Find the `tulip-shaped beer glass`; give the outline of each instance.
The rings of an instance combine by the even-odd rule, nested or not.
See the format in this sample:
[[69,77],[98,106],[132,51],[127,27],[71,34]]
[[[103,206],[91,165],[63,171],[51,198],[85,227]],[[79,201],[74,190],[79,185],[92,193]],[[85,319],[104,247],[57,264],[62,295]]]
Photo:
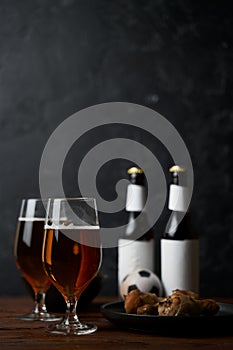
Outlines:
[[73,198],[67,199],[50,199],[48,203],[47,210],[42,258],[43,262],[44,268],[50,280],[54,285],[62,294],[67,305],[67,311],[62,322],[57,324],[52,324],[47,327],[47,331],[58,334],[71,335],[80,335],[89,334],[97,330],[96,325],[90,324],[85,324],[80,322],[76,312],[77,303],[81,294],[96,275],[100,267],[102,254],[97,210],[95,199],[87,198]]
[[56,321],[62,318],[48,313],[45,304],[45,298],[46,292],[50,286],[51,282],[45,273],[42,263],[42,247],[44,234],[45,210],[46,200],[38,199],[22,199],[21,207],[18,219],[14,245],[14,255],[16,260],[16,264],[22,275],[32,288],[35,294],[34,310],[27,314],[18,316],[19,319],[33,321]]

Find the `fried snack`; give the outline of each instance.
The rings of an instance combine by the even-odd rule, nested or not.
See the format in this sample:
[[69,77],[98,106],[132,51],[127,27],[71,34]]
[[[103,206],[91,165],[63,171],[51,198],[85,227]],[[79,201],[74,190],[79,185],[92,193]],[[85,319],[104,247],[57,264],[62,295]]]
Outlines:
[[200,313],[204,315],[212,315],[216,314],[219,310],[220,308],[218,304],[217,304],[215,300],[211,299],[203,299],[201,300],[196,300],[196,301],[199,305],[200,309]]
[[217,313],[219,309],[219,306],[214,299],[200,299],[197,293],[191,291],[175,289],[169,297],[162,298],[153,293],[144,293],[136,289],[130,292],[125,297],[125,301],[124,305],[126,313],[134,313],[140,315],[148,315],[171,316],[186,316],[209,315],[213,315]]
[[137,309],[137,314],[140,315],[158,315],[158,303],[154,304],[145,304],[141,306],[140,305]]
[[176,289],[172,291],[172,295],[175,294],[181,294],[191,297],[189,298],[198,299],[199,295],[195,292],[188,290],[186,290]]
[[177,290],[173,291],[171,295],[159,303],[158,310],[158,314],[161,316],[183,316],[206,315],[213,315],[217,313],[219,309],[219,306],[214,299],[199,299],[197,294],[191,291]]
[[125,297],[125,299],[124,306],[127,313],[137,313],[137,309],[141,306],[146,305],[154,305],[158,303],[161,298],[159,298],[156,294],[152,293],[144,293],[137,289],[133,289],[135,290],[131,290]]
[[141,296],[141,292],[137,289],[133,290],[132,290],[125,296],[125,300],[124,305],[126,313],[137,313],[137,308],[141,306],[142,304]]
[[193,297],[194,296],[192,292],[190,294],[190,292],[175,290],[171,295],[159,303],[158,308],[158,314],[161,316],[187,316],[196,315],[200,314],[200,308]]
[[146,304],[153,305],[158,303],[162,298],[158,297],[155,293],[142,293],[141,292],[140,297],[142,301],[142,304]]

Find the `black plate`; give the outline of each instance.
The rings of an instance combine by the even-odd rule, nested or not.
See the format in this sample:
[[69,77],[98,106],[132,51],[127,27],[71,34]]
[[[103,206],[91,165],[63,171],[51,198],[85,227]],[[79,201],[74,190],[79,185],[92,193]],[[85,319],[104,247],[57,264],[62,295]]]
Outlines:
[[189,317],[169,316],[159,316],[128,314],[124,311],[124,302],[113,302],[101,306],[101,311],[103,315],[115,325],[125,330],[130,330],[140,332],[157,334],[158,335],[185,336],[204,336],[229,335],[233,335],[233,304],[219,303],[220,309],[216,315],[212,316],[193,316]]

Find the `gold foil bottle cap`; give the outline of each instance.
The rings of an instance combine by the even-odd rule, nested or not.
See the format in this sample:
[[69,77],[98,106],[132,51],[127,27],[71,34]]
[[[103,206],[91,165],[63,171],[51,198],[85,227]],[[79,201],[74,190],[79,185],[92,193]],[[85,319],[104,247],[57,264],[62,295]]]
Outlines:
[[127,173],[130,174],[143,174],[143,170],[141,168],[137,167],[132,167],[128,169]]
[[179,173],[177,172],[185,172],[186,170],[186,168],[178,165],[173,165],[169,170],[169,172],[173,173],[175,172]]

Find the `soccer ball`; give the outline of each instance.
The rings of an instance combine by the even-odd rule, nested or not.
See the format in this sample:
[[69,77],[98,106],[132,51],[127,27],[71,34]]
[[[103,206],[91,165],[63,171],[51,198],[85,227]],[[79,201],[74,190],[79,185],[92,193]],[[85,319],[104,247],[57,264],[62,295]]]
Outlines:
[[158,276],[148,269],[137,269],[131,273],[127,274],[123,280],[120,286],[120,295],[124,300],[124,296],[128,294],[131,290],[138,289],[142,292],[146,293],[147,292],[154,293],[158,296],[162,296],[163,291],[162,284]]

